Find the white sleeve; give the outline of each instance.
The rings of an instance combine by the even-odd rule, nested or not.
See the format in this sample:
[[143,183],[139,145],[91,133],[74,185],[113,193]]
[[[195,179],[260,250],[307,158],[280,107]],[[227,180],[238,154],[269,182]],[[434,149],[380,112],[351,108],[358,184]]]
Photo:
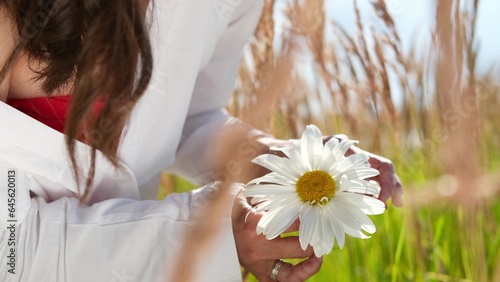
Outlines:
[[[212,56],[207,64],[198,74],[194,88],[192,98],[184,128],[180,146],[177,152],[176,162],[168,170],[178,174],[198,184],[213,180],[211,176],[205,157],[211,141],[217,132],[221,132],[221,128],[230,124],[240,122],[235,118],[229,115],[224,109],[233,92],[243,49],[249,38],[255,29],[262,9],[262,1],[233,1],[214,1],[215,8],[221,20],[227,15],[232,15],[228,25],[218,40]],[[237,3],[233,10],[231,5],[223,2]],[[218,7],[216,2],[220,2]]]
[[[23,172],[17,170],[16,179],[18,198],[15,214],[10,219],[9,212],[1,212],[0,249],[0,281],[167,281],[178,261],[179,253],[185,241],[189,237],[194,218],[202,215],[203,208],[216,188],[215,184],[198,189],[190,193],[174,194],[161,201],[140,201],[128,199],[111,199],[90,206],[80,205],[76,198],[62,198],[50,203],[39,197],[31,199],[25,193],[29,185]],[[218,233],[213,241],[214,250],[207,250],[211,257],[202,257],[203,264],[192,268],[198,281],[241,281],[240,269],[233,236],[229,205],[226,209],[227,213],[219,220]],[[0,210],[8,211],[7,166],[0,163],[1,170],[0,187]],[[233,198],[241,188],[235,184],[230,191]],[[6,221],[13,218],[18,222]]]

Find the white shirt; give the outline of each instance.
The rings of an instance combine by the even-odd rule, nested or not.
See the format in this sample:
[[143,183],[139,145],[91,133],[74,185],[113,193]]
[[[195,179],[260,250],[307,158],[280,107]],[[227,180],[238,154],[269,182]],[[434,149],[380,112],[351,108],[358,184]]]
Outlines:
[[[0,103],[0,255],[0,281],[166,281],[178,262],[179,252],[193,222],[210,198],[214,185],[210,184],[189,193],[171,195],[162,201],[155,201],[160,171],[169,169],[197,183],[207,183],[211,175],[206,166],[204,158],[210,140],[223,126],[236,121],[222,109],[232,94],[243,47],[255,28],[262,8],[262,0],[160,0],[151,5],[149,13],[155,67],[151,84],[133,112],[120,144],[119,155],[124,170],[117,171],[101,154],[97,154],[96,173],[93,189],[86,205],[79,205],[77,198],[79,194],[77,182],[73,177],[62,134],[53,130],[5,104]],[[202,264],[191,266],[197,281],[241,281],[240,270],[232,230],[230,213],[232,203],[228,202],[227,213],[219,221],[218,232],[210,250],[205,251]],[[80,165],[85,168],[89,161],[87,145],[79,143],[77,149]],[[11,216],[8,203],[13,190],[8,187],[9,181],[15,183],[15,210]],[[240,189],[236,184],[230,192],[234,196]],[[30,199],[29,191],[38,196]]]

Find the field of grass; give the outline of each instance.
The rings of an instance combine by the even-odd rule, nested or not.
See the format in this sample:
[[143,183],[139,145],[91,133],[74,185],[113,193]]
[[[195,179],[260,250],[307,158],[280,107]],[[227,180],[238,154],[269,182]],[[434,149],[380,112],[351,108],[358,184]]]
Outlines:
[[[266,0],[260,24],[243,60],[236,92],[228,109],[235,115],[263,130],[285,139],[298,137],[307,124],[314,123],[327,134],[344,133],[360,142],[360,147],[392,159],[405,188],[405,205],[402,209],[390,206],[384,215],[371,217],[378,231],[367,241],[348,237],[343,251],[336,248],[326,257],[321,271],[309,281],[500,281],[500,170],[500,88],[492,75],[477,75],[475,69],[477,55],[475,33],[476,14],[480,1],[466,1],[460,8],[457,0],[436,0],[436,24],[431,45],[425,55],[403,54],[395,25],[382,0],[373,1],[373,14],[378,16],[379,28],[363,24],[354,0],[356,34],[348,34],[340,24],[327,17],[321,0],[288,1],[283,13],[289,22],[283,34],[274,34],[275,0]],[[190,189],[189,184],[175,177],[165,176],[163,192]],[[314,82],[305,78],[303,68],[313,69]],[[394,95],[402,95],[403,103],[399,106],[394,105]],[[281,44],[278,51],[275,43],[278,39]]]

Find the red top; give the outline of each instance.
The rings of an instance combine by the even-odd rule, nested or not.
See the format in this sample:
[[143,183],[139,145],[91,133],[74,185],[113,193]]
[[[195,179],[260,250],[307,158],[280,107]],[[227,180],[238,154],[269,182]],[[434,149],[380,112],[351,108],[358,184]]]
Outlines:
[[67,116],[67,112],[70,100],[71,100],[71,95],[64,95],[66,96],[39,97],[24,99],[8,99],[6,103],[31,117],[60,132],[64,132],[64,127]]
[[[65,95],[64,96],[40,97],[21,99],[8,99],[6,103],[31,117],[56,130],[63,133],[65,124],[67,117],[67,112],[72,95]],[[99,113],[102,107],[102,103],[97,102],[94,108],[96,115]]]

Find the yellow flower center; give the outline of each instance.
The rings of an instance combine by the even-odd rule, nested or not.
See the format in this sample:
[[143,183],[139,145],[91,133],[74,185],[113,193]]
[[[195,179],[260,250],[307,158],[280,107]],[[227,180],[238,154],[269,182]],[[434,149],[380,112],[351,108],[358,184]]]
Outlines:
[[307,172],[300,177],[296,184],[296,189],[299,196],[302,201],[306,203],[310,203],[312,205],[321,204],[319,205],[326,204],[335,194],[336,188],[336,184],[334,180],[331,175],[324,171],[317,170]]

